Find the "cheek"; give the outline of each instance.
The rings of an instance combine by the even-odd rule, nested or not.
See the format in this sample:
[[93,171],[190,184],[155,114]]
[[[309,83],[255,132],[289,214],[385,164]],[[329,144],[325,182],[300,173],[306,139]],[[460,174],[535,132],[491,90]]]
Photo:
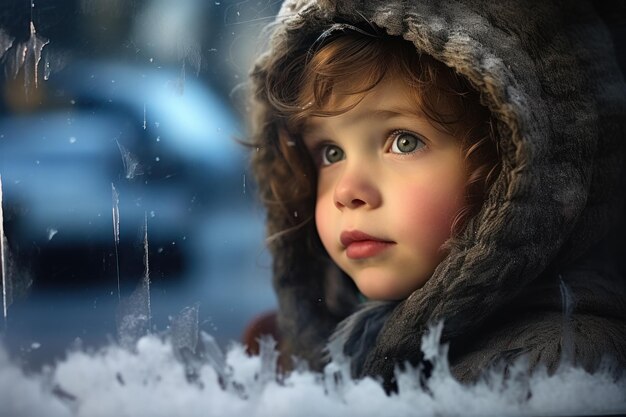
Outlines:
[[396,220],[400,221],[399,226],[405,225],[402,229],[408,238],[423,248],[433,253],[437,252],[439,248],[450,236],[452,221],[461,208],[462,200],[462,186],[440,187],[428,185],[408,187],[403,196],[398,202],[396,212],[403,214]]

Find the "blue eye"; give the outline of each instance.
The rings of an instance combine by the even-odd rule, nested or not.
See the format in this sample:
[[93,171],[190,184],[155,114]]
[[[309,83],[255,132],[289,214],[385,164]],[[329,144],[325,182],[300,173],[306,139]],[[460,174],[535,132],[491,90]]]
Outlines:
[[393,137],[393,141],[391,147],[391,152],[399,154],[406,154],[414,152],[419,150],[426,146],[424,142],[420,137],[415,134],[408,132],[400,131],[402,132],[396,132],[392,135]]
[[330,165],[335,163],[343,159],[344,159],[344,153],[342,149],[335,145],[324,145],[321,150],[322,161],[322,165]]

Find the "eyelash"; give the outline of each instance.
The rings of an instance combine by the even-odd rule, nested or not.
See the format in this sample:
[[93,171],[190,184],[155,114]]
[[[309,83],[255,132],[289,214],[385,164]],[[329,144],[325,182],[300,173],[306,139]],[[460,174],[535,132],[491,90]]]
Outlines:
[[[398,129],[393,131],[386,136],[385,147],[385,151],[396,155],[405,156],[412,155],[421,151],[428,146],[425,140],[421,135],[409,130]],[[410,135],[416,138],[422,145],[421,147],[409,152],[390,152],[393,147],[395,142],[400,136],[405,134]],[[335,147],[343,152],[343,149],[335,144],[326,142],[323,142],[318,145],[314,151],[314,155],[316,155],[316,161],[320,161],[316,165],[323,166],[329,166],[337,162],[326,162],[325,151],[331,146]],[[344,160],[343,156],[340,160]]]
[[400,138],[401,135],[406,134],[415,137],[422,145],[422,146],[413,150],[409,152],[393,152],[394,154],[401,155],[412,155],[419,152],[423,151],[427,146],[426,140],[420,135],[412,131],[399,129],[392,132],[388,135],[388,142],[390,139],[390,144],[387,150],[391,150],[393,147],[396,140]]

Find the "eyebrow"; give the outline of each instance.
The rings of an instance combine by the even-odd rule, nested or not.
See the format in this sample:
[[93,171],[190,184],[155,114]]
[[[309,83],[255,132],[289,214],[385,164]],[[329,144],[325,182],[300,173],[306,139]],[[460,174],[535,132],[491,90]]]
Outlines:
[[[425,115],[423,111],[417,107],[391,107],[393,108],[378,109],[371,111],[357,113],[346,120],[346,123],[354,123],[362,119],[367,118],[381,119],[386,120],[399,117],[406,117],[425,118]],[[303,135],[309,134],[318,128],[309,120],[304,123],[300,133]]]

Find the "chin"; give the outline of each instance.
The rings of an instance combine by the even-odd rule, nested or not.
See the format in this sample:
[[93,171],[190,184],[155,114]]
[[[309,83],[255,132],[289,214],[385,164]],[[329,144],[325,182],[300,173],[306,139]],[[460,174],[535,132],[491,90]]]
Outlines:
[[407,298],[416,290],[420,288],[424,285],[425,281],[413,286],[407,288],[403,287],[395,286],[385,280],[378,277],[367,277],[366,279],[360,278],[362,279],[355,281],[359,290],[368,300],[379,301],[399,301]]
[[388,288],[378,288],[381,286],[377,285],[373,286],[369,285],[357,285],[360,291],[368,300],[377,301],[398,301],[407,298],[412,292],[399,291]]

